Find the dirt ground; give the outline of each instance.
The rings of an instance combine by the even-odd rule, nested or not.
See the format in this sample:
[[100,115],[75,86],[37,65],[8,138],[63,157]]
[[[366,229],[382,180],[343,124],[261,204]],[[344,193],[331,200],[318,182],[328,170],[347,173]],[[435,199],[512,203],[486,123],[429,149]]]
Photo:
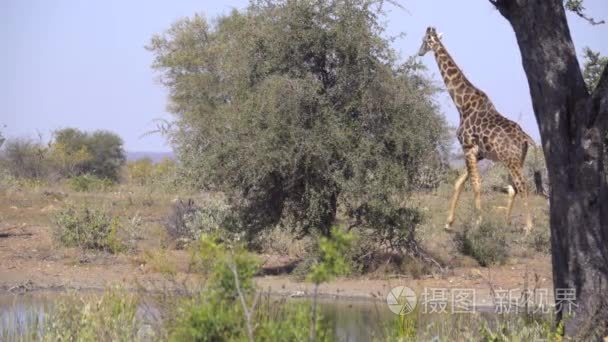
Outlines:
[[[115,255],[85,252],[76,248],[62,248],[53,241],[49,214],[62,205],[56,196],[47,196],[42,189],[32,195],[26,191],[6,193],[0,193],[0,294],[17,293],[41,290],[100,290],[110,286],[152,289],[166,286],[167,282],[164,276],[145,261],[147,256],[142,250],[153,248],[154,243],[146,240],[142,241],[138,252]],[[375,275],[371,277],[341,278],[321,286],[318,292],[323,296],[328,297],[384,300],[392,287],[403,285],[421,292],[426,288],[475,289],[477,303],[491,305],[492,291],[503,289],[545,288],[552,292],[552,278],[549,254],[532,254],[527,256],[510,258],[506,265],[486,268],[474,265],[452,267],[444,271],[421,276],[417,279],[407,275]],[[312,284],[296,280],[292,275],[256,276],[256,281],[261,288],[276,294],[294,297],[309,297],[314,289]],[[189,252],[169,249],[165,257],[176,266],[177,272],[174,278],[184,281],[195,280],[197,275],[188,272]],[[144,222],[159,225],[159,218],[166,213],[167,203],[172,199],[168,196],[154,204],[141,205],[137,210]],[[259,255],[265,262],[265,267],[274,269],[292,261],[287,256],[273,255]],[[111,202],[117,207],[121,207],[121,201],[140,201],[132,194],[115,194]],[[77,194],[69,194],[74,201],[84,200]]]

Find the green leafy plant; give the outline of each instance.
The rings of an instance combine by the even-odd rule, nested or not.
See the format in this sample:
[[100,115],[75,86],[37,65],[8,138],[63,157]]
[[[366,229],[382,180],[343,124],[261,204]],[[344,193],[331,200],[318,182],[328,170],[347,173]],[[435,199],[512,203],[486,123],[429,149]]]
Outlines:
[[[186,340],[207,341],[230,340],[269,341],[285,341],[306,339],[310,328],[310,308],[302,304],[287,305],[268,300],[260,304],[260,293],[256,288],[252,277],[259,269],[259,263],[254,256],[245,250],[242,245],[224,243],[218,238],[204,233],[193,247],[193,265],[195,270],[199,270],[206,278],[206,288],[197,295],[181,302],[177,309],[175,319],[168,323],[169,340],[178,341]],[[327,340],[329,335],[326,327],[321,324],[315,324],[314,335],[319,340]]]
[[136,340],[140,323],[136,316],[138,300],[133,296],[118,290],[106,291],[99,299],[88,300],[72,295],[65,299],[60,301],[46,317],[42,337],[42,341],[126,341]]
[[319,249],[320,253],[318,261],[312,265],[308,278],[311,281],[316,284],[320,284],[332,280],[334,277],[348,274],[350,270],[350,266],[345,257],[355,238],[353,234],[346,233],[334,226],[331,231],[331,238],[321,237],[319,240]]
[[106,191],[115,184],[112,180],[105,178],[100,178],[94,175],[84,174],[85,175],[76,176],[68,179],[67,183],[70,189],[74,191],[82,192],[99,191]]
[[126,160],[122,139],[114,133],[108,131],[100,130],[92,132],[84,132],[74,128],[67,128],[54,131],[54,138],[50,146],[50,154],[61,176],[66,177],[71,177],[86,174],[91,174],[101,178],[106,178],[114,181],[118,181],[120,171]]
[[121,223],[119,218],[115,217],[104,211],[80,207],[70,206],[56,213],[54,219],[55,227],[54,234],[55,238],[63,245],[69,247],[79,247],[87,249],[93,249],[106,251],[112,253],[116,253],[125,250],[126,246],[119,238],[118,234],[121,227]]
[[331,238],[321,237],[319,241],[320,259],[313,265],[307,279],[315,283],[311,316],[310,337],[311,342],[315,340],[317,331],[316,327],[317,317],[317,299],[318,289],[320,284],[329,281],[335,277],[341,275],[346,275],[350,269],[349,265],[345,258],[347,251],[352,244],[354,237],[352,234],[341,231],[339,228],[334,226],[331,230]]

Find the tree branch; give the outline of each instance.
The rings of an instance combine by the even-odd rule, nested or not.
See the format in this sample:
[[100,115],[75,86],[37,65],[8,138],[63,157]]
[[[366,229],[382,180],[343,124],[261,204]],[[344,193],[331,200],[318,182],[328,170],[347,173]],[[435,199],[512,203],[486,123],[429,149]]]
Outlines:
[[603,20],[597,21],[592,17],[590,17],[583,13],[581,12],[575,11],[573,12],[581,18],[587,21],[592,25],[598,25],[605,24],[605,21]]
[[603,20],[597,21],[592,17],[588,16],[584,13],[585,9],[583,5],[583,1],[581,0],[567,0],[564,5],[566,9],[576,14],[576,15],[590,23],[592,25],[598,25],[603,24],[606,22]]

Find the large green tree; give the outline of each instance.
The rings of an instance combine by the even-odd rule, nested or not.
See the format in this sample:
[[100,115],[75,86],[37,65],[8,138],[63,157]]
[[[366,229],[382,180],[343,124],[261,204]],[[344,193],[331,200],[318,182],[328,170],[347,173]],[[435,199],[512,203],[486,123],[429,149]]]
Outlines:
[[[534,111],[540,130],[551,185],[550,202],[550,216],[554,288],[559,289],[574,289],[576,298],[574,309],[575,316],[565,321],[566,332],[582,339],[600,339],[608,334],[608,191],[603,160],[605,156],[603,135],[608,126],[608,68],[604,67],[594,89],[587,88],[575,51],[565,13],[566,8],[573,11],[594,24],[600,23],[584,14],[583,0],[489,0],[509,22],[514,30],[521,53],[523,66],[528,79]],[[563,312],[559,312],[558,318],[562,318]]]
[[431,95],[437,90],[416,72],[416,66],[411,63],[400,63],[380,24],[381,2],[370,0],[306,0],[302,1],[252,1],[247,9],[219,17],[212,24],[199,15],[177,21],[168,31],[154,37],[148,47],[155,55],[154,67],[162,73],[161,79],[170,91],[170,109],[175,115],[175,126],[171,136],[185,175],[199,187],[217,189],[227,192],[244,228],[250,233],[281,222],[304,233],[317,229],[328,235],[339,207],[343,206],[354,225],[395,228],[402,231],[419,217],[397,204],[402,194],[420,184],[420,172],[426,165],[427,174],[436,175],[442,166],[442,153],[446,146],[445,124]]

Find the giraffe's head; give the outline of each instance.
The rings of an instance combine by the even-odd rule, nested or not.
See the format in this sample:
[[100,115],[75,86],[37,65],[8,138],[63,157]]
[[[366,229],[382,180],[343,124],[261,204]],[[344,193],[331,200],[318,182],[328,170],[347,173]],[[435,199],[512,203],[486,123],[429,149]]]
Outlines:
[[426,31],[425,35],[423,38],[422,44],[418,53],[419,56],[423,56],[429,51],[434,48],[436,44],[438,44],[440,40],[442,35],[441,33],[437,33],[435,28],[433,27],[428,27]]

